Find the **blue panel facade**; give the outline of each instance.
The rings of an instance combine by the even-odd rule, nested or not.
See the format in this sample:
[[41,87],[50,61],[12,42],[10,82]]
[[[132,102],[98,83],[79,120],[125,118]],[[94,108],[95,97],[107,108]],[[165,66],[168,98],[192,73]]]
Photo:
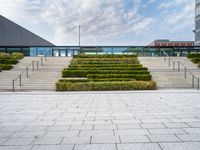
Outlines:
[[53,51],[51,47],[31,47],[30,50],[30,55],[31,57],[35,57],[39,55],[45,55],[49,57],[53,56],[52,53]]
[[200,0],[196,0],[195,16],[195,44],[196,46],[200,46]]

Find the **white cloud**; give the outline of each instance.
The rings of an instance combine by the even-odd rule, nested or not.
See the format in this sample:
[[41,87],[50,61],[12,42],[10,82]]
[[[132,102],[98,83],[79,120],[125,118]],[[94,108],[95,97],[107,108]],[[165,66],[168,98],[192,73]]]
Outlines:
[[188,4],[188,0],[170,0],[168,1],[162,2],[158,7],[158,9],[164,9],[168,8],[175,7],[178,5],[183,4]]
[[149,0],[149,3],[154,3],[156,1],[154,0]]
[[160,10],[162,8],[165,13],[163,14],[165,14],[162,21],[163,21],[163,26],[170,32],[179,33],[177,32],[183,31],[188,29],[191,30],[191,34],[192,32],[192,27],[194,26],[195,8],[195,1],[181,0],[173,0],[175,1],[170,1],[161,3],[159,7]]
[[[139,11],[141,6],[141,0],[129,0],[132,4],[132,8],[127,10],[125,7],[125,0],[60,0],[1,0],[0,5],[0,13],[18,22],[25,22],[25,19],[29,23],[41,24],[41,23],[45,24],[50,27],[54,34],[54,43],[59,44],[73,44],[77,43],[78,35],[78,30],[77,26],[81,24],[81,32],[82,42],[85,44],[90,44],[97,43],[101,40],[109,39],[115,36],[125,35],[130,33],[135,34],[143,34],[147,33],[151,26],[155,21],[152,17],[145,17],[141,15]],[[153,2],[152,0],[149,2]]]

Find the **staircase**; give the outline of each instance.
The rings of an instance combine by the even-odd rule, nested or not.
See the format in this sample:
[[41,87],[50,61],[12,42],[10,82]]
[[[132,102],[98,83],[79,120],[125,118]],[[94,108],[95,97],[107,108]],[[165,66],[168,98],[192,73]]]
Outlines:
[[[14,68],[8,71],[4,71],[0,72],[0,91],[4,91],[11,90],[12,88],[12,80],[16,78],[29,64],[31,67],[31,62],[34,61],[38,60],[38,58],[36,57],[26,57],[22,59],[19,63],[14,66]],[[23,74],[23,79],[25,76],[25,74]],[[31,71],[29,72],[30,74],[31,76]],[[29,68],[32,69],[32,67]]]
[[[166,61],[164,61],[164,57],[139,57],[139,59],[140,63],[149,68],[149,72],[150,71],[152,75],[152,79],[157,82],[158,89],[159,88],[175,88],[173,89],[180,88],[192,88],[192,76],[191,74],[187,72],[186,75],[186,79],[185,76],[185,69],[181,64],[180,71],[179,73],[178,71],[178,63],[175,64],[175,70],[173,70],[173,65],[172,61],[179,61],[187,67],[195,76],[200,77],[200,69],[187,58],[185,57],[172,57],[171,60],[172,60],[170,65],[169,67],[168,59],[168,57]],[[195,88],[197,85],[197,83],[195,79]]]
[[[39,69],[37,70],[35,65],[35,71],[32,71],[32,66],[30,66],[29,71],[29,78],[26,78],[26,71],[22,76],[22,86],[19,86],[19,80],[17,80],[15,86],[15,90],[20,91],[47,91],[45,90],[51,91],[49,90],[55,91],[56,87],[55,88],[55,84],[59,78],[60,79],[62,75],[61,73],[63,69],[69,65],[72,58],[70,57],[48,57],[47,61],[44,61],[44,65],[43,66],[39,65]],[[36,61],[41,59],[37,57],[26,57],[19,62],[14,68],[9,71],[6,71],[0,72],[0,91],[8,91],[12,90],[12,80],[16,78],[32,61]]]
[[[4,71],[0,72],[0,91],[12,91],[12,80],[16,78],[28,65],[30,65],[29,70],[29,78],[26,78],[26,71],[22,76],[22,86],[19,86],[19,80],[16,81],[15,88],[16,91],[55,91],[56,87],[55,88],[55,84],[61,77],[61,71],[69,65],[72,58],[70,57],[50,57],[45,61],[43,66],[40,65],[37,71],[35,65],[35,71],[32,70],[31,62],[41,59],[37,57],[26,57],[20,61],[14,68],[9,71]],[[157,82],[158,88],[192,88],[192,76],[187,71],[187,78],[184,78],[184,69],[182,65],[178,73],[177,67],[178,68],[176,63],[175,70],[173,70],[173,63],[169,67],[168,60],[165,62],[163,57],[139,57],[138,59],[143,66],[148,67],[152,75],[152,79]],[[195,76],[200,77],[200,69],[188,59],[184,57],[175,57],[170,59],[174,61],[179,61],[183,63]],[[197,82],[195,82],[195,86],[197,86]]]

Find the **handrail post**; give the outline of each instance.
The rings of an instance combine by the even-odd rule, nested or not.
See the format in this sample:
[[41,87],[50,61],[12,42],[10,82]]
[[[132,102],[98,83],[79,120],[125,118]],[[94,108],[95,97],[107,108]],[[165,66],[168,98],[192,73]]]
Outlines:
[[180,61],[178,61],[178,72],[180,72]]
[[13,80],[12,83],[12,91],[15,92],[15,80]]
[[39,68],[39,62],[37,60],[37,71]]
[[29,76],[28,68],[28,66],[26,69],[27,75],[26,73],[28,79]]
[[45,61],[47,61],[47,54],[45,54]]
[[186,80],[187,76],[187,68],[185,66],[184,73],[184,77]]
[[197,90],[200,90],[200,85],[199,87],[200,82],[199,84],[200,80],[198,77],[197,82]]
[[194,84],[195,80],[195,76],[193,74],[192,79],[192,86],[194,89],[195,86],[195,82]]
[[171,64],[171,58],[169,56],[169,58],[168,62],[169,60],[168,65],[170,68]]
[[32,69],[34,72],[34,61],[32,61]]
[[166,61],[166,56],[164,56],[164,61]]
[[19,80],[19,85],[21,86],[22,85],[21,80],[21,75],[20,73]]
[[173,60],[173,70],[175,70],[175,62]]
[[43,55],[41,58],[41,66],[43,66]]

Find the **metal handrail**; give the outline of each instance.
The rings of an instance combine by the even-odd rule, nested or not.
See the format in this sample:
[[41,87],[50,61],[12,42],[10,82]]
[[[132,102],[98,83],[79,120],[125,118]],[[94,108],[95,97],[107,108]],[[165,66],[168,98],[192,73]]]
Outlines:
[[29,67],[32,66],[32,71],[36,70],[35,69],[35,62],[37,65],[37,71],[39,68],[39,63],[41,60],[41,66],[45,65],[44,64],[44,59],[43,59],[45,56],[45,61],[47,61],[47,52],[50,50],[46,50],[48,51],[45,51],[44,56],[42,56],[39,60],[35,61],[32,61],[20,74],[16,77],[18,78],[13,79],[12,82],[12,90],[14,93],[15,89],[15,80],[16,82],[19,78],[19,86],[22,86],[22,76],[25,71],[26,71],[26,78],[30,77],[29,76]]
[[32,70],[34,68],[33,65],[34,65],[33,61],[30,63],[29,64],[17,77],[18,78],[13,79],[12,82],[12,90],[14,93],[15,89],[15,80],[16,82],[19,78],[19,84],[21,87],[22,83],[22,76],[25,71],[26,71],[26,78],[30,77],[29,76],[29,68],[32,64]]
[[165,62],[168,57],[168,64],[170,68],[171,64],[172,61],[173,65],[173,70],[176,70],[176,63],[178,63],[178,72],[180,72],[180,70],[181,64],[184,68],[184,77],[186,80],[187,76],[187,71],[191,76],[192,74],[192,87],[195,88],[195,78],[197,81],[197,90],[200,90],[200,78],[199,78],[192,73],[181,61],[175,61],[171,60],[171,59],[167,53],[162,49],[161,50],[166,56],[165,55],[164,60]]

